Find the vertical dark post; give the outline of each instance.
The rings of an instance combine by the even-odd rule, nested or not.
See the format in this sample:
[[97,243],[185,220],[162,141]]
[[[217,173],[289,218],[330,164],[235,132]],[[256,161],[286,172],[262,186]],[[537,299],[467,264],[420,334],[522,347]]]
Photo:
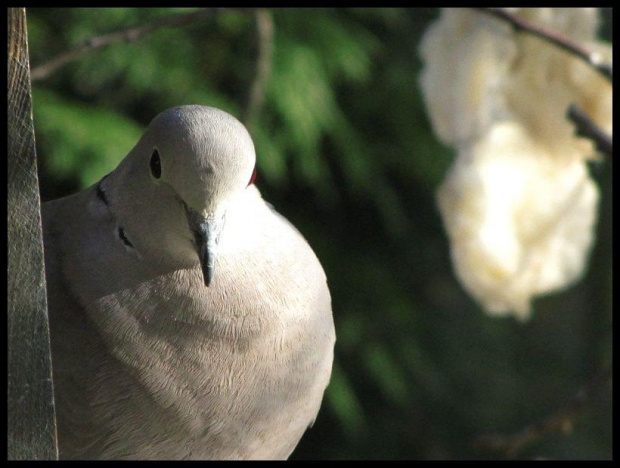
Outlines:
[[14,460],[58,459],[52,380],[48,317],[43,255],[40,204],[35,153],[25,8],[8,8],[8,198],[7,202],[8,220],[8,458]]

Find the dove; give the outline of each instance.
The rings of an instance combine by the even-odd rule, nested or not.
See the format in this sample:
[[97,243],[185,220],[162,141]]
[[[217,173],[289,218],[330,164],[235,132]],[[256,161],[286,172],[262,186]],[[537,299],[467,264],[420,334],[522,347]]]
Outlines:
[[212,107],[190,105],[168,109],[154,118],[139,141],[115,170],[85,191],[42,204],[43,231],[59,453],[61,459],[232,459],[287,459],[317,415],[331,374],[335,337],[330,294],[321,264],[301,233],[266,202],[254,184],[256,158],[253,142],[246,128],[232,115]]

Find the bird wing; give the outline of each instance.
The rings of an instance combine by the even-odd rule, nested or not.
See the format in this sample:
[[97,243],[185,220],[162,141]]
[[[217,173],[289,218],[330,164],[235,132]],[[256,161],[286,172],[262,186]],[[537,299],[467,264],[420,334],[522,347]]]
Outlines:
[[[80,197],[73,196],[42,204],[42,215],[44,239],[44,247],[50,328],[53,375],[59,445],[61,458],[82,458],[92,446],[100,442],[104,435],[104,428],[93,419],[89,404],[92,399],[92,377],[96,372],[96,361],[105,351],[98,334],[88,319],[86,312],[73,295],[67,283],[67,279],[63,271],[63,250],[68,248],[66,230],[71,229],[79,229],[79,216],[85,216],[79,205]],[[67,217],[67,212],[73,212],[74,218],[70,223]]]

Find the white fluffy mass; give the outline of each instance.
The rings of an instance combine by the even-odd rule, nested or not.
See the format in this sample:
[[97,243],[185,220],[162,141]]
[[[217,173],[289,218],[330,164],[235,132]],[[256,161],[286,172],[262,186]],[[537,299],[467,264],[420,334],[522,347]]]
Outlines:
[[[483,13],[464,9],[443,9],[439,19],[426,32],[420,49],[424,62],[421,85],[434,130],[442,141],[456,148],[458,155],[437,194],[439,208],[450,240],[453,263],[460,282],[488,313],[513,314],[522,319],[529,317],[531,297],[563,288],[578,280],[583,273],[593,241],[599,193],[587,172],[586,160],[595,156],[592,142],[576,135],[574,125],[565,117],[569,104],[575,103],[606,132],[612,132],[612,88],[609,82],[577,58],[538,38],[514,31],[507,23]],[[598,11],[593,8],[510,8],[511,12],[531,22],[558,31],[611,62],[611,47],[596,42]]]

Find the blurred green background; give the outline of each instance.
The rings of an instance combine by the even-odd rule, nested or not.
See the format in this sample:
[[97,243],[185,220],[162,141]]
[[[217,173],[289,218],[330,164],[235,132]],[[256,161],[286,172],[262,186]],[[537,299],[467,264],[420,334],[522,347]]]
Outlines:
[[[302,231],[324,266],[332,295],[337,338],[334,372],[319,417],[291,457],[297,459],[487,459],[505,456],[473,444],[477,436],[487,433],[511,433],[561,409],[597,372],[612,365],[611,160],[592,167],[592,174],[603,193],[596,242],[585,278],[569,290],[535,300],[533,319],[526,323],[487,316],[457,283],[451,267],[448,244],[435,203],[434,194],[452,160],[454,152],[437,142],[426,115],[418,83],[421,62],[416,50],[423,32],[438,15],[437,9],[269,9],[274,25],[273,58],[262,107],[250,125],[258,156],[258,186],[264,197]],[[211,18],[182,27],[162,28],[133,43],[124,42],[87,54],[33,83],[33,104],[42,201],[64,196],[92,184],[113,169],[137,141],[143,129],[156,114],[174,105],[191,104],[214,105],[242,118],[255,73],[257,52],[256,25],[252,11],[222,10]],[[59,9],[35,8],[27,10],[31,69],[90,38],[193,9]],[[608,388],[589,401],[568,434],[552,433],[525,448],[519,458],[610,459],[612,455],[611,393]],[[611,10],[604,10],[601,37],[611,42]]]

